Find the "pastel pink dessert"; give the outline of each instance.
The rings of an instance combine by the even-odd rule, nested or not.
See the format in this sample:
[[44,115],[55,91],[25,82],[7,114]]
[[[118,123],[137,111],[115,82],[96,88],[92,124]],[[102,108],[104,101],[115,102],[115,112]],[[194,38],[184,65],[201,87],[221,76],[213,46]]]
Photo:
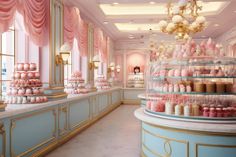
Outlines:
[[15,73],[14,75],[15,79],[20,79],[21,75],[20,73]]
[[28,71],[30,67],[31,66],[27,63],[25,63],[23,69],[25,70],[23,71]]
[[186,92],[192,92],[192,90],[191,86],[188,85],[186,88]]
[[29,88],[25,90],[27,91],[25,92],[27,95],[31,95],[32,94],[32,90]]
[[31,103],[35,103],[36,102],[36,98],[35,97],[31,97],[30,100]]
[[209,108],[208,107],[204,107],[203,110],[203,116],[205,117],[209,117]]
[[182,69],[181,72],[181,76],[183,77],[187,77],[188,75],[189,74],[187,69]]
[[22,71],[24,67],[25,66],[21,63],[18,63],[17,65],[17,69],[18,71]]
[[157,112],[158,108],[157,110],[158,106],[157,102],[154,102],[154,100],[151,104],[151,111]]
[[160,76],[163,77],[165,77],[167,73],[167,71],[165,70],[161,70],[160,72]]
[[159,101],[157,105],[157,112],[165,112],[165,102],[163,101]]
[[26,79],[27,78],[27,74],[24,72],[22,73],[21,74],[21,79]]
[[146,104],[147,109],[151,109],[151,104],[152,102],[151,101],[147,101]]
[[180,92],[185,92],[186,90],[185,86],[181,84],[180,87]]
[[33,77],[34,79],[34,73],[30,72],[28,74],[28,78],[32,79]]
[[33,94],[39,94],[40,91],[37,89],[33,89]]
[[217,115],[215,108],[210,108],[209,115],[209,117],[216,117]]
[[223,113],[222,108],[216,108],[216,113],[217,117],[223,117]]
[[168,92],[168,84],[165,84],[163,88],[163,92]]
[[174,86],[174,92],[179,92],[180,90],[179,86],[180,85],[176,84]]
[[172,84],[169,84],[168,88],[168,92],[173,92],[174,90],[174,88]]
[[40,74],[41,73],[37,72],[34,74],[35,78],[40,78]]
[[174,76],[177,77],[181,76],[181,71],[178,69],[176,69],[174,73]]
[[168,75],[169,77],[173,77],[174,75],[174,70],[172,69],[168,71]]
[[224,71],[223,73],[222,69],[219,69],[218,74],[217,72],[216,76],[221,77],[225,76],[224,75]]
[[36,64],[34,63],[30,63],[29,68],[31,71],[35,71],[36,69]]

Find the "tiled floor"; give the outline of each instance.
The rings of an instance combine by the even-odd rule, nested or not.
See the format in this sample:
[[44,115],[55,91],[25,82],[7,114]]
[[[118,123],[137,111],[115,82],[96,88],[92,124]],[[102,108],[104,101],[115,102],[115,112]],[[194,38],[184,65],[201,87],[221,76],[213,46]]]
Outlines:
[[135,118],[133,114],[134,110],[138,108],[138,106],[130,105],[123,105],[114,111],[105,117],[83,132],[78,135],[70,141],[57,149],[46,157],[140,157],[140,122]]

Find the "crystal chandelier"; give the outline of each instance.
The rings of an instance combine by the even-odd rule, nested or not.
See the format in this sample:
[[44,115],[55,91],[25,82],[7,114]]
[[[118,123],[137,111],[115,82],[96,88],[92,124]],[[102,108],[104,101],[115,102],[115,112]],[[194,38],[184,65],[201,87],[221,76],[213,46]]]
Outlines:
[[167,6],[168,12],[169,21],[163,20],[162,19],[159,23],[159,27],[161,32],[175,35],[175,39],[179,40],[180,39],[188,39],[190,34],[195,34],[195,33],[203,31],[206,26],[206,20],[204,16],[200,16],[198,12],[203,9],[202,8],[202,1],[196,0],[179,0],[178,4],[175,7],[170,1]]

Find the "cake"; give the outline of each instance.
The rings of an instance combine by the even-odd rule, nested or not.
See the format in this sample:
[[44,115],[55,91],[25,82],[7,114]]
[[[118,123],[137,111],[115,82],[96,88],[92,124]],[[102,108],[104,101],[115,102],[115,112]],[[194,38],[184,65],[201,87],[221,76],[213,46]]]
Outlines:
[[216,83],[214,82],[208,82],[204,83],[206,84],[206,92],[209,93],[215,93],[216,91]]
[[10,83],[10,86],[7,91],[7,97],[5,103],[12,104],[27,104],[47,102],[48,100],[46,96],[44,96],[44,92],[43,85],[40,79],[40,73],[36,71],[37,67],[35,63],[17,63],[15,66],[15,71],[12,76],[12,79]]
[[105,78],[104,75],[99,75],[95,81],[95,87],[99,90],[103,90],[110,89],[110,86],[108,82]]
[[66,86],[66,92],[69,94],[85,94],[89,92],[90,92],[90,88],[86,88],[85,84],[85,80],[82,77],[82,73],[79,71],[77,71],[72,74],[70,79],[68,79],[68,84]]

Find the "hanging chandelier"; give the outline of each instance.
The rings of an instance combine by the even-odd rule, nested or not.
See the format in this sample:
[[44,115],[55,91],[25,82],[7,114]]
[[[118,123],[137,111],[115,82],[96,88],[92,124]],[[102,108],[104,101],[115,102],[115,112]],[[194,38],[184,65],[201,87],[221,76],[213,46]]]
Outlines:
[[188,39],[190,34],[194,34],[198,32],[200,32],[204,30],[206,26],[206,18],[203,16],[199,16],[199,11],[202,10],[202,1],[196,0],[179,0],[178,4],[174,6],[170,1],[167,6],[168,14],[168,20],[161,20],[159,23],[159,27],[161,32],[175,35],[175,39],[179,40],[180,39]]

